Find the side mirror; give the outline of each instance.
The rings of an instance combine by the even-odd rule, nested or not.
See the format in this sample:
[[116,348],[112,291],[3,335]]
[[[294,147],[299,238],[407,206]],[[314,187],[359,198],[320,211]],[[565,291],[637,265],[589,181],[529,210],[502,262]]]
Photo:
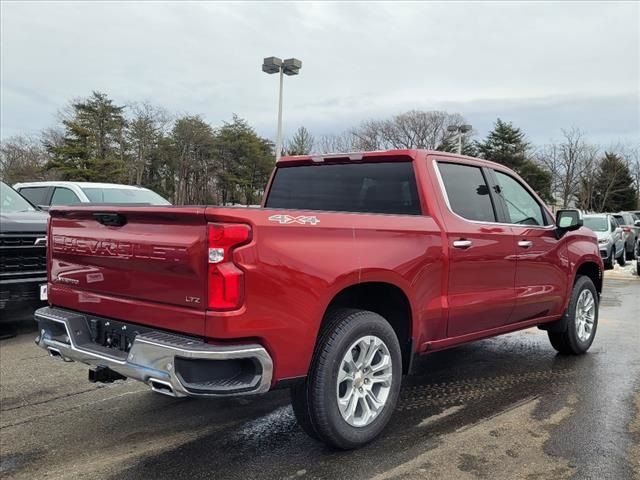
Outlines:
[[556,225],[559,230],[565,231],[569,231],[576,230],[582,226],[583,226],[583,220],[582,215],[580,211],[576,209],[565,209],[556,211]]

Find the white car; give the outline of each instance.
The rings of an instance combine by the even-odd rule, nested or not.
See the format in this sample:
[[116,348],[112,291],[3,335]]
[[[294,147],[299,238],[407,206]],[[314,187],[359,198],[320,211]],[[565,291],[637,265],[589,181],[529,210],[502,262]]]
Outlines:
[[43,209],[57,205],[68,205],[90,203],[128,204],[165,205],[170,205],[170,202],[151,190],[138,186],[104,183],[57,181],[40,181],[38,182],[26,182],[14,184],[13,188],[35,205]]

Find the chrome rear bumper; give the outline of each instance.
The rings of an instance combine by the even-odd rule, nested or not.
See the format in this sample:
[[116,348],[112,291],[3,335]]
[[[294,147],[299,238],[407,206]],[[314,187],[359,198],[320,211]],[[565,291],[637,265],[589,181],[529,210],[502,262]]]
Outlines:
[[39,334],[35,342],[55,357],[68,361],[76,361],[97,367],[106,367],[126,377],[138,380],[150,385],[154,391],[173,396],[220,396],[264,393],[270,389],[273,371],[273,363],[267,351],[259,345],[223,346],[210,345],[200,340],[149,329],[137,334],[127,352],[108,348],[91,341],[92,335],[88,321],[97,317],[57,308],[45,307],[35,311],[35,319],[39,325]]

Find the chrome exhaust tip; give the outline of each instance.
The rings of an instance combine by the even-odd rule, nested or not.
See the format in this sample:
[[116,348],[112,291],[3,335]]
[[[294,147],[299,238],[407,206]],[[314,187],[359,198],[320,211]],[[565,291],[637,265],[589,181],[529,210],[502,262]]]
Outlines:
[[48,346],[46,348],[50,356],[57,359],[61,359],[63,358],[61,352],[56,348],[55,348]]
[[173,397],[178,397],[170,383],[166,381],[160,380],[154,378],[150,378],[148,382],[153,392]]
[[50,356],[54,358],[55,359],[59,359],[65,362],[72,362],[75,360],[66,357],[62,354],[60,350],[54,347],[48,346],[46,348]]

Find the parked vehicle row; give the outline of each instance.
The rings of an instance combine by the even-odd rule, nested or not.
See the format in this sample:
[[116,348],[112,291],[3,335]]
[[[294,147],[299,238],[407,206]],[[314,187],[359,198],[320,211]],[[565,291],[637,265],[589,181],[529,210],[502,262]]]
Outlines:
[[600,214],[588,214],[584,216],[584,222],[586,226],[594,231],[598,235],[599,250],[604,262],[605,269],[613,269],[615,261],[621,266],[625,266],[627,261],[637,258],[640,253],[640,218],[633,212],[620,212],[615,214],[602,213]]
[[[156,392],[174,396],[220,396],[262,393],[275,388],[291,387],[293,409],[302,428],[313,437],[338,448],[356,448],[377,437],[391,418],[404,374],[411,372],[412,358],[479,339],[536,326],[547,331],[552,346],[562,354],[586,353],[596,334],[604,268],[596,235],[584,225],[578,210],[560,210],[554,219],[542,201],[518,175],[502,165],[443,152],[397,150],[335,155],[284,157],[277,162],[261,208],[78,205],[50,208],[48,306],[35,312],[40,332],[36,342],[53,356],[90,365],[90,380],[108,382],[129,377],[146,383]],[[605,230],[611,228],[610,217],[604,217]]]
[[619,265],[624,266],[626,261],[625,239],[623,230],[611,214],[589,214],[584,216],[584,225],[592,230],[597,234],[599,250],[603,260],[605,269],[613,269],[615,260]]
[[625,253],[628,260],[636,259],[636,245],[640,236],[640,218],[631,212],[621,212],[613,215],[618,224],[622,228],[625,241]]

